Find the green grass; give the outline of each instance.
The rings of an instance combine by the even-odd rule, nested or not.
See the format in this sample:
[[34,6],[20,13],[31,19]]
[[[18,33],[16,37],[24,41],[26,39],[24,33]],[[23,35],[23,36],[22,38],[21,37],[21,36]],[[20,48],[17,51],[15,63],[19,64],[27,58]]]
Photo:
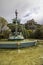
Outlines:
[[43,63],[43,45],[41,45],[41,42],[38,46],[26,48],[20,49],[0,49],[0,65],[42,65]]

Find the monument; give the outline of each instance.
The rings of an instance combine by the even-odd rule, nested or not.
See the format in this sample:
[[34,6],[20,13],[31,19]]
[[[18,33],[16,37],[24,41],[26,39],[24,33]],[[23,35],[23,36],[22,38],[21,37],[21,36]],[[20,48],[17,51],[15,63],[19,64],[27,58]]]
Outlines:
[[[11,34],[8,39],[8,41],[1,42],[0,44],[0,48],[6,48],[4,49],[9,48],[9,49],[12,48],[16,48],[16,49],[29,47],[32,46],[36,46],[37,45],[37,41],[36,40],[32,40],[34,41],[28,39],[24,39],[23,35],[22,34],[18,34],[17,28],[18,30],[17,25],[18,25],[17,20],[18,13],[16,9],[15,13],[16,19],[16,23],[15,34],[13,35]],[[11,41],[12,39],[12,43]],[[22,32],[21,31],[21,33],[22,33]],[[13,42],[13,40],[14,40],[14,41]],[[17,42],[17,40],[18,40],[18,41]],[[19,51],[20,53],[20,50]]]
[[18,13],[16,9],[15,13],[16,19],[16,24],[15,31],[15,35],[9,36],[8,40],[23,40],[24,38],[22,34],[21,35],[22,31],[21,33],[19,31],[20,34],[18,36],[18,30],[17,32],[18,27],[17,29],[18,24],[17,21]]

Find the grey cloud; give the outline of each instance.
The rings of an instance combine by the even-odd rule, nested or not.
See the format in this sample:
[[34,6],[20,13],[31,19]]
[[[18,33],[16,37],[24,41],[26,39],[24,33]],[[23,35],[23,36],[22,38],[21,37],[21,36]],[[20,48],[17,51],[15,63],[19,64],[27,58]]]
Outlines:
[[[43,0],[0,0],[0,16],[2,16],[6,18],[10,23],[11,19],[15,17],[15,13],[14,15],[15,11],[15,9],[17,9],[19,13],[19,17],[22,18],[22,17],[26,15],[24,14],[28,11],[34,12],[34,10],[37,14],[37,12],[41,13],[39,14],[43,16],[42,11],[43,13]],[[36,9],[39,7],[41,9]],[[41,11],[38,11],[39,10]]]

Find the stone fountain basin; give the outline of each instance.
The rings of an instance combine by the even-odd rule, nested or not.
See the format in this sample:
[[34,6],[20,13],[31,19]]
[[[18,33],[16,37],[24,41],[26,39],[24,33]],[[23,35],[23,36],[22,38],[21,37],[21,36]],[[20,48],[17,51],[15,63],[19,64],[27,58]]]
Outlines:
[[0,48],[4,48],[2,49],[7,48],[5,49],[9,48],[7,49],[13,48],[11,49],[23,48],[27,47],[36,46],[37,44],[37,42],[35,41],[9,41],[7,42],[0,42]]

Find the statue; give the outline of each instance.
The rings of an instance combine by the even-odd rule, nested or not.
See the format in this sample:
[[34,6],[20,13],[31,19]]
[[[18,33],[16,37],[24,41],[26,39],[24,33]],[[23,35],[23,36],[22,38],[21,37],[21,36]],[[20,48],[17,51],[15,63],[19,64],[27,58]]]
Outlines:
[[15,11],[16,21],[16,25],[15,32],[15,36],[17,36],[17,24],[18,26],[17,22],[17,18],[18,14],[17,9]]
[[15,11],[16,19],[17,21],[17,16],[18,14],[17,9]]

